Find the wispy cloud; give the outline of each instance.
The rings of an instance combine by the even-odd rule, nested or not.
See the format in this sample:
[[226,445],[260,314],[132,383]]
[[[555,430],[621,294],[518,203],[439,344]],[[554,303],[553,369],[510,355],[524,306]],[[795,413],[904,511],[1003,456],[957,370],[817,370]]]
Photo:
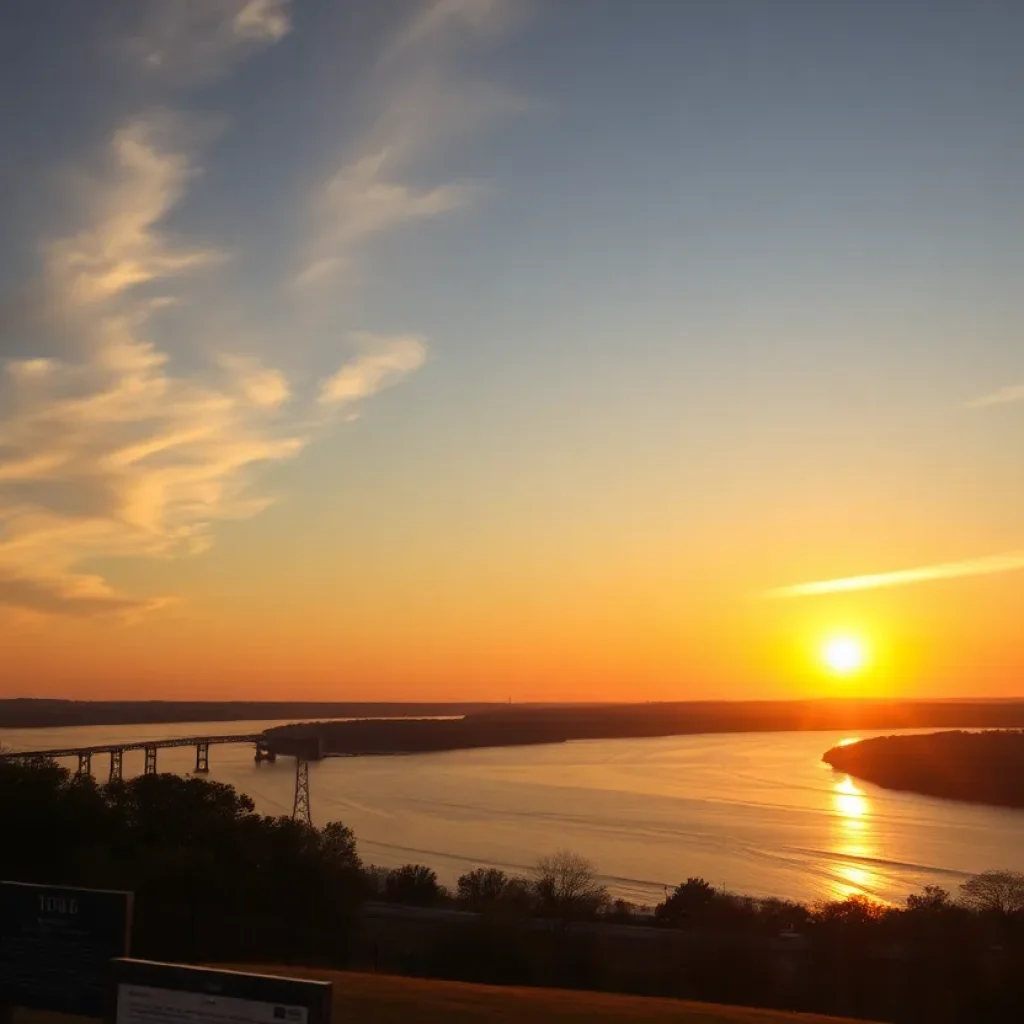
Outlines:
[[[420,369],[428,355],[422,335],[351,332],[344,337],[351,357],[312,389],[228,337],[215,350],[191,345],[186,355],[167,349],[169,334],[155,318],[180,316],[175,306],[197,270],[216,268],[231,257],[220,245],[174,235],[174,214],[201,173],[200,147],[185,118],[164,110],[125,118],[108,138],[98,165],[76,175],[77,217],[41,243],[45,284],[31,310],[12,321],[23,338],[38,305],[59,328],[61,343],[0,365],[0,605],[43,614],[138,616],[170,602],[172,596],[128,593],[115,584],[114,561],[127,558],[167,559],[206,551],[220,522],[255,515],[271,501],[258,487],[259,467],[294,458],[332,420],[357,416],[359,403]],[[314,207],[318,228],[311,237],[302,278],[308,284],[354,267],[370,240],[463,207],[475,198],[477,187],[462,181],[416,182],[411,173],[419,156],[517,102],[497,89],[473,88],[453,73],[452,51],[466,40],[501,31],[508,20],[506,0],[431,0],[394,37],[378,67],[384,102],[369,134],[325,176]],[[172,85],[190,85],[227,70],[236,61],[284,38],[291,29],[288,0],[204,0],[200,3],[139,0],[129,15],[134,26],[129,51],[144,76]],[[217,306],[189,311],[189,322],[217,317]]]
[[373,237],[414,221],[428,219],[469,204],[474,190],[468,185],[450,184],[424,189],[416,189],[402,182],[385,180],[380,174],[385,158],[384,152],[358,160],[354,165],[342,168],[327,186],[320,206],[332,226],[321,236],[317,247],[320,252],[299,274],[297,282],[300,286],[314,285],[351,267],[362,244]]
[[277,370],[265,367],[258,359],[248,356],[221,355],[219,362],[243,400],[255,407],[267,409],[276,409],[286,403],[291,396],[291,389],[283,373]]
[[[260,465],[293,458],[307,445],[316,421],[307,405],[286,416],[294,398],[285,374],[251,354],[215,354],[188,375],[171,372],[172,358],[145,336],[152,316],[172,303],[173,296],[152,297],[139,285],[166,287],[183,272],[221,260],[218,250],[171,244],[162,225],[197,172],[194,160],[160,144],[159,122],[138,118],[114,132],[105,173],[94,178],[84,196],[85,226],[44,246],[51,298],[80,342],[64,357],[36,357],[6,362],[0,387],[0,603],[44,613],[135,615],[161,606],[169,600],[121,593],[88,565],[119,558],[169,558],[208,549],[217,522],[258,514],[270,499],[253,492],[254,474]],[[424,363],[427,342],[417,335],[390,336],[355,331],[349,339],[358,354],[322,383],[315,400],[322,409],[347,406],[399,381]]]
[[133,22],[125,41],[124,50],[146,73],[173,84],[200,82],[224,73],[236,62],[282,39],[291,29],[290,0],[134,0],[131,10]]
[[762,596],[769,599],[789,599],[910,585],[954,579],[998,574],[1024,570],[1024,549],[960,561],[941,563],[893,571],[802,583],[774,588],[764,592]]
[[1024,402],[1024,383],[1001,388],[993,392],[974,398],[966,403],[967,408],[977,409],[1020,402]]
[[221,261],[218,250],[171,242],[164,224],[198,172],[194,156],[170,143],[182,134],[180,121],[165,114],[134,118],[114,131],[102,167],[87,179],[81,178],[79,227],[43,245],[50,304],[60,310],[62,327],[73,342],[62,356],[7,361],[0,387],[0,602],[40,612],[91,615],[102,613],[131,614],[157,607],[168,600],[120,593],[94,566],[107,560],[128,557],[165,558],[206,549],[217,521],[252,515],[268,502],[250,491],[255,466],[296,456],[306,442],[306,433],[278,413],[291,394],[283,374],[252,357],[221,357],[186,374],[171,372],[171,358],[147,338],[150,318],[174,298],[151,294],[187,271]]
[[382,56],[382,63],[388,63],[428,50],[442,50],[465,39],[492,36],[504,31],[522,11],[522,3],[512,3],[507,0],[427,0],[396,34]]
[[422,4],[387,46],[376,71],[376,91],[382,98],[372,129],[359,145],[349,148],[316,193],[311,204],[313,229],[296,282],[300,287],[316,286],[355,270],[367,243],[406,224],[429,220],[469,205],[481,191],[478,184],[462,181],[418,183],[411,180],[418,159],[441,144],[503,112],[523,108],[522,99],[485,82],[470,81],[459,77],[452,54],[459,45],[503,31],[513,20],[510,14],[516,7],[505,0],[433,0]]
[[108,339],[81,362],[52,364],[43,376],[28,373],[17,363],[7,365],[5,407],[0,430],[0,603],[18,593],[35,608],[81,613],[128,610],[149,604],[115,592],[101,577],[82,571],[84,564],[114,557],[165,557],[204,550],[210,544],[213,525],[220,520],[248,516],[264,507],[267,500],[250,496],[251,469],[258,464],[293,457],[307,440],[271,417],[285,386],[271,370],[255,376],[250,369],[219,388],[170,374],[167,357],[136,336],[126,322],[107,321],[102,328]]
[[425,340],[418,335],[385,336],[364,332],[357,332],[353,339],[364,352],[345,364],[334,374],[322,383],[318,401],[323,405],[337,405],[350,403],[370,396],[397,383],[405,376],[421,367],[426,360],[427,348]]
[[55,295],[66,302],[87,304],[109,299],[134,286],[202,267],[221,260],[224,255],[212,248],[174,247],[157,226],[183,196],[188,183],[198,172],[188,154],[162,144],[160,136],[175,130],[168,115],[135,119],[115,131],[109,145],[102,174],[83,185],[83,212],[86,226],[78,233],[52,241],[46,248],[48,275]]

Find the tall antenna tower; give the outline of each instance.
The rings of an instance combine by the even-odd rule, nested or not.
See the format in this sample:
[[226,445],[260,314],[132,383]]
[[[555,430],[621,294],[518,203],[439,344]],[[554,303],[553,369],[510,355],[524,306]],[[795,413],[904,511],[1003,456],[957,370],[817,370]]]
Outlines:
[[301,821],[308,825],[312,824],[311,817],[308,770],[308,762],[301,758],[296,758],[295,795],[294,793],[293,820]]

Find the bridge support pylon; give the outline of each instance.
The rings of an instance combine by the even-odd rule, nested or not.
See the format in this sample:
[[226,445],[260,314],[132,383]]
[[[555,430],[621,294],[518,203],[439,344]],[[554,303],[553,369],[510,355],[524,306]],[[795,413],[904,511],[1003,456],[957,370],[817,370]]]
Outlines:
[[270,763],[276,762],[276,755],[269,747],[267,740],[256,740],[255,749],[255,755],[254,759],[256,764],[266,761]]
[[86,777],[91,776],[92,770],[91,760],[92,756],[91,751],[81,751],[78,756],[78,769],[76,774],[81,777]]
[[196,747],[196,765],[194,771],[198,774],[206,774],[209,770],[209,743],[205,741],[200,741]]
[[123,750],[119,748],[115,748],[110,751],[110,763],[109,782],[120,782],[123,778]]
[[145,763],[144,774],[149,775],[153,775],[157,774],[157,752],[158,748],[155,746],[145,746]]
[[304,823],[308,825],[312,824],[311,818],[308,771],[308,762],[300,758],[296,758],[296,770],[295,791],[293,809],[293,819]]

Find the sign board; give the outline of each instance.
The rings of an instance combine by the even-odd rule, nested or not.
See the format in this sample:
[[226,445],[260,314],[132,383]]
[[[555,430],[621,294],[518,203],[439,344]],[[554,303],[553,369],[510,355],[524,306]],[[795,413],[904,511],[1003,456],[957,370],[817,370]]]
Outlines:
[[108,1024],[330,1024],[332,985],[327,982],[119,958],[113,962],[107,1016]]
[[16,1006],[88,1016],[101,1017],[105,1008],[110,959],[127,955],[129,948],[132,894],[11,882],[0,882],[0,1006]]

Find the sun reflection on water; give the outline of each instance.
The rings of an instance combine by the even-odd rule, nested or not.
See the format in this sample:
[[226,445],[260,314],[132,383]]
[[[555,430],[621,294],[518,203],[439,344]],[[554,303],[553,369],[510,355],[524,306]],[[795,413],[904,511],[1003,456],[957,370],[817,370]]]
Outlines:
[[863,825],[862,819],[867,816],[870,808],[867,800],[862,791],[853,782],[848,775],[844,780],[834,785],[833,804],[844,824],[854,823],[859,826]]
[[833,821],[836,827],[833,838],[835,855],[850,860],[837,866],[838,877],[833,884],[834,898],[843,899],[853,895],[870,894],[877,889],[879,880],[871,869],[869,861],[877,855],[871,823],[871,805],[864,792],[847,776],[833,784],[831,796],[833,811]]

